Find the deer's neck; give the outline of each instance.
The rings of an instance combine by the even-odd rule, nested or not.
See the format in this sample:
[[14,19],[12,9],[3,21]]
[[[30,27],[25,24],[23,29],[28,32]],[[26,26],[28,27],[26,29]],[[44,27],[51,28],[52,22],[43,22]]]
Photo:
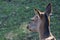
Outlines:
[[44,20],[45,21],[40,24],[41,25],[39,29],[40,34],[39,32],[40,35],[41,40],[43,38],[48,38],[50,36],[50,32],[49,21],[48,17],[45,15],[46,19]]
[[45,28],[41,28],[39,32],[39,36],[41,39],[48,38],[50,35],[50,31],[48,27],[48,29],[44,27]]

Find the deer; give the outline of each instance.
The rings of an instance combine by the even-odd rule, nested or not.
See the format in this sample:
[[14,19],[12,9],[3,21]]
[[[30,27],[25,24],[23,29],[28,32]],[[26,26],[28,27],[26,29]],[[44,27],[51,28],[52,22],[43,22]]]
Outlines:
[[39,34],[39,40],[56,40],[56,39],[52,34],[50,30],[50,17],[52,13],[52,8],[50,7],[52,7],[51,3],[49,3],[46,8],[44,12],[42,12],[38,9],[35,8],[34,10],[35,14],[34,17],[32,17],[30,22],[28,23],[27,28],[29,31],[34,32],[38,32]]

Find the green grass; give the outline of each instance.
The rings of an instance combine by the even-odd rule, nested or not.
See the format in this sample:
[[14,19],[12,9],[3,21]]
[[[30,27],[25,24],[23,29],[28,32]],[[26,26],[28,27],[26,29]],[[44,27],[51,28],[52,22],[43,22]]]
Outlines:
[[[39,10],[44,11],[46,6],[47,6],[47,4],[51,2],[52,4],[52,9],[53,13],[52,11],[53,15],[52,17],[51,15],[51,31],[56,38],[57,40],[60,39],[60,35],[59,37],[60,31],[59,32],[60,28],[60,0],[48,0],[50,1],[46,0],[13,0],[10,2],[9,2],[6,0],[7,1],[1,0],[0,1],[0,40],[36,40],[34,39],[38,40],[39,38],[38,37],[38,33],[33,33],[28,31],[26,28],[27,25],[30,20],[30,18],[34,16],[34,12],[33,9],[36,8],[41,9]],[[7,37],[8,37],[8,38],[7,39]]]

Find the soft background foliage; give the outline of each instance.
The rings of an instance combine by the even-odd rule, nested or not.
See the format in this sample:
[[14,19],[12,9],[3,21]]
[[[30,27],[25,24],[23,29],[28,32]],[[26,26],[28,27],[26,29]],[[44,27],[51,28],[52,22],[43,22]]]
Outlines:
[[60,0],[0,0],[0,40],[38,40],[39,38],[38,37],[38,33],[34,33],[27,30],[26,27],[28,23],[30,20],[30,18],[34,16],[34,12],[33,9],[36,8],[42,10],[40,11],[44,11],[46,6],[47,6],[48,3],[52,3],[52,11],[53,15],[51,17],[51,31],[56,38],[58,40],[60,40]]

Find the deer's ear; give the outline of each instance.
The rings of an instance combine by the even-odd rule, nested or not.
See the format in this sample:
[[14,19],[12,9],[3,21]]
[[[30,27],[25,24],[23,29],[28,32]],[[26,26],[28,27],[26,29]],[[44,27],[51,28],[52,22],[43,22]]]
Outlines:
[[34,9],[35,14],[39,16],[41,18],[42,18],[41,11],[37,10],[39,9]]
[[51,15],[51,3],[49,3],[46,8],[45,14],[48,16]]
[[35,8],[34,10],[35,14],[36,14],[40,16],[40,11],[39,10]]

